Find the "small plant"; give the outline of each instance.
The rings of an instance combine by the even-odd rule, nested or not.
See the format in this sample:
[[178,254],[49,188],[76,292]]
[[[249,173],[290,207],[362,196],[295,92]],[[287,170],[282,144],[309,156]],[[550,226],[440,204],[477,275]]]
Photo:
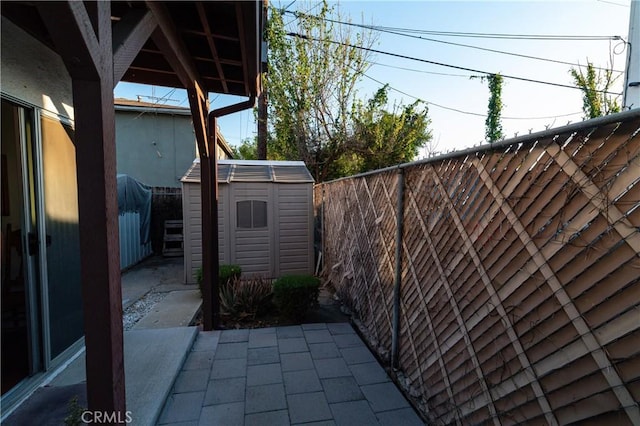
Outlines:
[[271,285],[269,280],[263,277],[258,276],[254,276],[247,279],[241,280],[237,277],[233,278],[226,286],[221,287],[220,296],[221,308],[223,312],[233,317],[250,316],[254,316],[265,310],[270,302],[272,294]]
[[278,279],[274,282],[273,289],[275,301],[279,308],[282,314],[298,322],[302,321],[307,311],[317,306],[319,290],[320,280],[316,277],[309,275],[299,275],[295,276],[284,276]]
[[272,288],[271,281],[265,277],[257,276],[253,276],[241,281],[238,280],[240,285],[237,288],[237,304],[241,312],[256,315],[266,310],[266,305],[270,304],[272,296]]
[[221,286],[225,286],[235,279],[239,279],[242,271],[240,265],[230,264],[223,264],[219,266],[219,281]]
[[85,424],[82,420],[82,415],[86,409],[78,403],[77,395],[69,401],[68,408],[68,415],[65,417],[64,422],[65,426],[79,426]]
[[228,285],[220,287],[220,308],[222,313],[227,314],[233,317],[237,316],[236,301],[235,283],[232,282]]
[[[240,277],[242,271],[240,265],[228,264],[220,264],[219,267],[219,271],[218,276],[221,290],[229,284],[232,280]],[[194,275],[195,278],[202,295],[203,272],[203,268],[201,265],[196,271]]]

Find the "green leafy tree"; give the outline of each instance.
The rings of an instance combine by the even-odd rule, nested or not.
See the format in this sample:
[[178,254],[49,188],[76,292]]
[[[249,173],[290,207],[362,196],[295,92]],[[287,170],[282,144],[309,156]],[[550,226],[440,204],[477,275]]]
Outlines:
[[575,85],[583,91],[583,110],[585,114],[584,118],[589,119],[614,113],[620,112],[621,108],[617,98],[612,96],[607,93],[617,79],[613,77],[613,71],[608,69],[601,72],[596,70],[593,64],[587,60],[586,70],[583,72],[583,68],[570,68],[570,74]]
[[[297,14],[294,18],[286,14],[287,24],[282,12],[271,5],[267,28],[268,50],[268,72],[266,76],[266,85],[269,95],[268,118],[270,134],[269,141],[269,157],[277,159],[303,160],[318,182],[341,176],[349,172],[351,164],[345,158],[350,152],[349,143],[357,95],[356,86],[369,65],[367,51],[357,47],[370,47],[373,39],[370,32],[356,33],[352,27],[335,24],[326,19],[344,21],[335,7],[331,7],[324,0],[315,15]],[[309,11],[313,7],[300,7]]]
[[357,154],[357,158],[352,159],[352,164],[361,172],[387,167],[396,164],[412,161],[416,156],[420,148],[424,147],[433,137],[428,128],[430,121],[427,116],[428,110],[419,100],[407,106],[394,103],[390,110],[387,110],[389,85],[385,85],[377,91],[373,98],[365,105],[358,105],[353,137],[353,151]]
[[258,160],[258,155],[257,138],[253,139],[244,139],[239,146],[232,147],[233,156],[235,159],[248,160]]

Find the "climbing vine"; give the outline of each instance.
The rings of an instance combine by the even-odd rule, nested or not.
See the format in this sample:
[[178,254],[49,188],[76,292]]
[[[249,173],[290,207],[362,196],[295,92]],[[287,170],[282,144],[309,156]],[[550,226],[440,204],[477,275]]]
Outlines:
[[502,91],[503,78],[499,73],[489,75],[482,78],[487,80],[490,93],[490,96],[488,106],[488,114],[485,123],[485,135],[486,139],[490,144],[503,138],[503,131],[501,121],[501,114],[503,106],[501,97]]

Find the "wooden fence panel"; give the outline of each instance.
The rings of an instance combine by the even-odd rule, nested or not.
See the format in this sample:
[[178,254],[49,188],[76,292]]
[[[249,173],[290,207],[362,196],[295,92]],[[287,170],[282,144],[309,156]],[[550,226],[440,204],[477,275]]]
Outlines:
[[364,325],[372,345],[385,360],[389,356],[394,338],[393,311],[399,181],[404,183],[400,310],[397,360],[405,381],[428,418],[436,424],[603,423],[640,424],[640,152],[640,112],[630,112],[518,139],[514,142],[410,164],[315,186],[316,210],[322,213],[323,274]]

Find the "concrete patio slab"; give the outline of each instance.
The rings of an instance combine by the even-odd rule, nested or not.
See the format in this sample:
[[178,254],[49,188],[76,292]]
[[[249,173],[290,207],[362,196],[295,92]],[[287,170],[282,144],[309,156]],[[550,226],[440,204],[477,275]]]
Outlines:
[[[224,330],[215,337],[211,332],[201,332],[168,400],[160,425],[176,425],[180,422],[196,422],[200,425],[320,425],[421,425],[423,422],[350,325],[317,323],[260,330]],[[187,414],[175,405],[182,403],[197,411],[193,404],[199,400],[201,404],[199,415]],[[201,379],[195,379],[195,372],[208,379],[205,396],[201,399]],[[209,359],[213,360],[209,374],[202,369],[192,367],[206,365]],[[258,342],[269,342],[272,346],[251,348]],[[205,353],[210,354],[207,358],[201,356]]]
[[153,307],[152,311],[135,324],[133,328],[138,330],[141,329],[183,327],[187,326],[192,322],[201,306],[202,300],[199,290],[183,290],[170,292],[164,298]]
[[[124,333],[125,380],[126,387],[127,409],[130,413],[135,425],[153,425],[157,420],[174,385],[174,381],[181,369],[198,333],[196,326],[164,329],[131,330]],[[53,414],[52,404],[64,413],[68,411],[68,403],[72,397],[77,396],[80,406],[86,407],[86,388],[85,357],[83,352],[46,387],[42,388],[26,403],[19,407],[10,419],[25,417],[30,421],[13,423],[9,421],[5,424],[48,424],[49,419],[56,419],[53,424],[60,424],[59,417]],[[196,385],[187,382],[197,380],[182,377],[177,384],[181,389],[183,386],[192,387]],[[192,405],[197,406],[199,414],[202,401],[192,401]]]

